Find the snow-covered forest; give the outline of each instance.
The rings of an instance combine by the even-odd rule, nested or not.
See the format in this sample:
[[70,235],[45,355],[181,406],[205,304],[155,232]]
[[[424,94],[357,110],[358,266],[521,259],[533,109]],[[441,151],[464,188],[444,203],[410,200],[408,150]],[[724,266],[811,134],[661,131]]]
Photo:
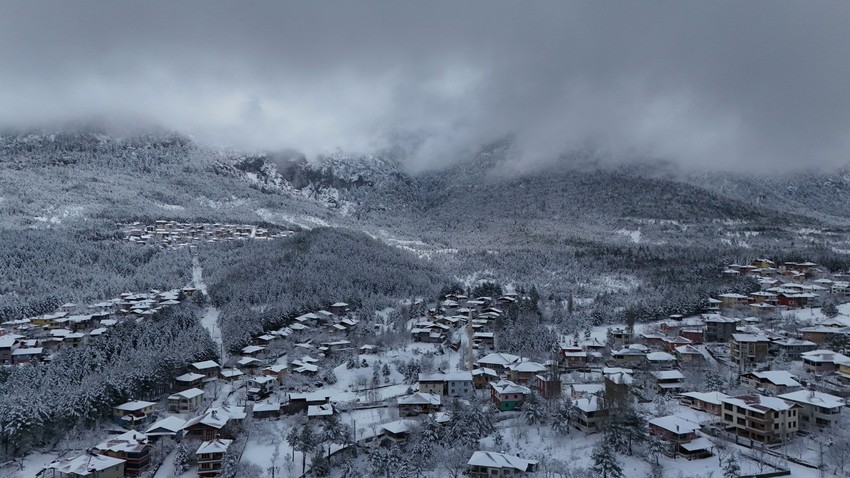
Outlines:
[[155,397],[170,389],[174,377],[184,372],[190,362],[217,358],[217,348],[207,332],[199,323],[200,309],[190,303],[177,308],[166,309],[153,319],[137,323],[131,321],[118,324],[107,334],[94,338],[83,347],[63,348],[50,363],[37,366],[3,367],[0,371],[0,438],[5,451],[13,456],[28,452],[34,447],[53,443],[75,428],[82,430],[93,426],[111,416],[113,406],[126,401]]
[[366,318],[377,310],[397,304],[399,300],[420,297],[435,297],[437,292],[448,280],[437,268],[409,253],[379,242],[362,233],[340,229],[320,228],[298,234],[290,238],[272,241],[249,241],[221,244],[200,249],[201,260],[212,303],[222,309],[220,320],[226,348],[241,348],[257,333],[282,326],[295,316],[324,308],[335,302],[347,302]]
[[0,322],[50,312],[66,302],[89,303],[116,296],[121,292],[184,287],[191,279],[191,260],[188,251],[160,251],[154,247],[140,248],[118,242],[111,236],[117,232],[113,225],[100,228],[87,227],[75,230],[59,228],[48,231],[9,229],[0,229],[0,294]]

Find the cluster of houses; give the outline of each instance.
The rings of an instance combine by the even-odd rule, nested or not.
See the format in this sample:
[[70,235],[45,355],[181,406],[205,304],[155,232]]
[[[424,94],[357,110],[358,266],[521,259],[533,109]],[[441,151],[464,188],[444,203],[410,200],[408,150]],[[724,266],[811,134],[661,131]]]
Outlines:
[[460,344],[452,332],[462,326],[472,325],[472,339],[474,348],[492,348],[494,344],[494,322],[505,314],[503,309],[517,301],[517,294],[509,293],[496,299],[487,296],[472,298],[462,294],[448,294],[437,306],[427,311],[427,316],[414,323],[410,331],[413,342],[442,343],[450,343],[456,350]]
[[0,323],[0,366],[35,364],[49,361],[56,352],[63,348],[80,346],[86,343],[93,337],[108,333],[109,329],[124,320],[143,320],[154,316],[165,308],[178,305],[195,291],[191,288],[163,291],[153,290],[146,293],[122,293],[119,297],[83,307],[73,303],[63,304],[58,310],[47,314]]
[[785,262],[777,267],[774,262],[767,259],[755,259],[750,265],[731,264],[724,272],[725,274],[751,277],[759,284],[760,290],[748,294],[726,293],[709,299],[710,306],[718,310],[741,309],[748,309],[750,313],[765,316],[779,309],[791,309],[818,306],[823,304],[825,299],[845,300],[850,298],[850,274],[830,274],[811,262]]
[[268,239],[291,236],[292,231],[273,231],[253,225],[237,224],[203,223],[189,223],[165,220],[158,220],[153,224],[145,225],[137,222],[130,224],[119,224],[129,242],[136,244],[151,244],[166,248],[180,248],[203,242],[214,242],[230,240],[251,239]]

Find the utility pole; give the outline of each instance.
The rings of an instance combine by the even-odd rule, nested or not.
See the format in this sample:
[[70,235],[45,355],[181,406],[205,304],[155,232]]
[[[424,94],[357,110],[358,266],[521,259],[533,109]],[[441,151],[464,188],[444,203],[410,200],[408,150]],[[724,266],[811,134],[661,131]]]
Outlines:
[[473,313],[470,309],[468,317],[466,330],[467,334],[467,342],[468,368],[470,371],[474,370],[474,351],[473,344],[474,340],[473,319]]

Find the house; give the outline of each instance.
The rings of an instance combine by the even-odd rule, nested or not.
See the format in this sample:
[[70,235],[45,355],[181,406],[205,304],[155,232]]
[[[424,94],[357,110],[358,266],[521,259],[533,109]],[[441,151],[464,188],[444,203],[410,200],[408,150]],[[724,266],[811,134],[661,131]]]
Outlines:
[[594,433],[601,430],[604,425],[608,415],[608,410],[604,407],[605,403],[603,399],[595,394],[574,400],[570,421],[574,427],[588,434]]
[[280,416],[281,411],[281,407],[280,403],[264,402],[255,403],[252,409],[252,416],[257,419],[268,418],[275,418]]
[[381,426],[381,434],[385,437],[381,444],[392,443],[400,443],[406,441],[413,424],[410,420],[397,420],[385,424]]
[[749,301],[749,297],[745,295],[734,293],[727,293],[718,295],[720,302],[721,300],[720,307],[722,309],[731,309],[740,306],[746,306]]
[[531,361],[522,361],[508,365],[509,377],[512,381],[520,383],[527,383],[531,382],[535,375],[547,371],[547,367],[545,365]]
[[349,304],[342,302],[336,302],[330,306],[330,312],[338,316],[343,316],[348,313],[349,308]]
[[705,326],[704,337],[705,342],[728,342],[732,335],[736,330],[739,320],[722,316],[717,314],[703,315],[703,321]]
[[231,382],[235,380],[244,375],[244,372],[236,368],[229,368],[220,370],[219,375],[220,378],[226,381]]
[[538,461],[524,459],[513,455],[487,451],[475,451],[467,463],[467,470],[466,475],[471,478],[496,478],[520,476],[528,473],[537,471],[538,467]]
[[249,379],[247,383],[247,398],[251,400],[258,400],[267,397],[273,393],[278,383],[274,377],[264,375],[262,376],[256,376]]
[[568,387],[568,394],[570,398],[574,400],[580,398],[584,398],[596,395],[596,396],[601,395],[605,392],[605,388],[604,384],[594,383],[589,383],[587,384],[570,384]]
[[197,388],[192,388],[190,389],[181,391],[168,397],[168,408],[170,412],[180,413],[191,412],[198,408],[203,402],[204,391]]
[[501,411],[506,411],[519,409],[531,392],[529,388],[516,384],[508,380],[501,380],[491,384],[491,399],[496,406]]
[[831,350],[819,349],[802,354],[802,360],[805,368],[811,372],[821,374],[828,374],[837,371],[837,363],[846,362],[850,361],[850,359],[844,355]]
[[241,352],[243,356],[253,357],[256,358],[262,355],[262,354],[266,349],[266,347],[257,345],[249,345],[242,348]]
[[149,468],[150,460],[150,447],[147,436],[141,433],[134,431],[129,431],[122,434],[114,436],[100,443],[94,447],[94,452],[99,455],[103,455],[124,460],[124,472],[126,476],[138,476]]
[[330,403],[330,394],[320,391],[314,392],[293,392],[288,394],[288,408],[291,412],[295,412],[307,409],[310,405],[318,405]]
[[634,381],[632,374],[632,370],[621,368],[603,368],[605,396],[609,403],[626,403],[629,399],[629,390]]
[[546,399],[555,399],[563,397],[562,384],[559,374],[550,372],[535,375],[532,384],[534,388],[540,396]]
[[175,378],[175,387],[179,390],[187,390],[193,388],[201,387],[206,376],[202,374],[190,372],[179,376]]
[[582,347],[561,345],[561,362],[565,367],[570,368],[585,367],[588,362],[588,354]]
[[472,372],[459,371],[455,372],[440,372],[429,374],[419,373],[419,392],[428,393],[453,397],[463,397],[472,394],[474,390]]
[[800,428],[811,429],[815,427],[825,427],[834,425],[840,418],[842,409],[845,403],[842,398],[825,393],[812,390],[800,390],[779,395],[779,398],[799,405],[801,408],[799,412],[800,418]]
[[775,397],[769,397],[756,394],[722,398],[723,408],[722,420],[726,430],[741,436],[769,444],[780,442],[790,435],[796,434],[799,428],[799,418],[798,413],[801,409],[800,405]]
[[280,383],[282,383],[285,376],[288,371],[288,366],[284,364],[277,364],[266,367],[262,371],[263,375],[267,376],[272,377]]
[[23,348],[18,348],[11,351],[12,363],[16,365],[40,362],[44,354],[44,347],[21,347]]
[[158,420],[154,423],[143,432],[150,440],[155,440],[161,437],[167,437],[175,439],[182,435],[183,429],[186,421],[178,417],[172,416]]
[[741,375],[741,382],[755,391],[765,390],[770,392],[771,395],[777,395],[802,389],[802,386],[790,372],[782,370],[773,371],[751,372]]
[[608,334],[609,338],[612,343],[612,348],[619,348],[626,347],[632,343],[632,333],[630,330],[623,328],[608,328]]
[[113,421],[118,424],[127,428],[135,428],[142,425],[147,425],[152,421],[154,410],[156,403],[144,401],[130,401],[117,406],[113,407]]
[[46,478],[123,478],[125,475],[125,460],[104,455],[100,455],[91,453],[87,453],[70,459],[64,459],[51,463],[45,467],[43,475]]
[[672,457],[683,456],[689,459],[705,458],[712,455],[711,450],[714,446],[711,442],[696,433],[701,427],[695,423],[674,415],[650,419],[648,423],[650,435],[658,437],[668,445],[665,449],[665,454]]
[[412,416],[431,413],[439,411],[441,407],[441,396],[435,394],[418,392],[413,394],[399,398],[398,403],[399,415],[403,417],[408,416]]
[[503,353],[491,353],[477,360],[477,367],[486,367],[496,371],[498,373],[506,373],[509,365],[521,360],[521,357],[515,355]]
[[653,371],[649,373],[654,377],[657,389],[660,393],[679,392],[683,387],[684,374],[677,370],[665,370],[661,371]]
[[17,346],[18,339],[24,338],[22,336],[13,334],[0,335],[0,365],[7,365],[13,363],[12,352]]
[[307,415],[308,419],[315,418],[325,418],[330,416],[334,414],[335,410],[333,405],[329,403],[324,404],[316,405],[309,405],[307,409]]
[[680,394],[680,402],[694,409],[704,411],[719,416],[722,414],[722,399],[727,398],[729,396],[721,392],[686,392]]
[[642,348],[634,347],[638,344],[631,344],[630,346],[611,352],[611,360],[613,364],[619,367],[639,367],[646,364],[646,351]]
[[248,373],[256,373],[263,364],[260,360],[254,357],[247,356],[243,356],[237,360],[236,364],[243,372]]
[[217,378],[219,371],[221,367],[218,363],[212,360],[208,360],[206,361],[198,362],[191,364],[192,369],[197,373],[205,376],[207,381],[215,380]]
[[483,367],[485,368],[479,368],[472,371],[473,383],[474,388],[479,389],[489,388],[489,383],[499,380],[499,377],[495,370],[489,368]]
[[216,438],[216,439],[205,441],[201,444],[195,454],[197,458],[198,468],[198,476],[212,478],[220,475],[223,462],[226,454],[233,440]]
[[798,331],[800,333],[803,340],[811,341],[817,344],[824,345],[832,342],[835,337],[850,335],[850,328],[846,327],[838,327],[821,324],[813,326],[800,328]]
[[701,351],[692,345],[683,345],[675,348],[676,359],[681,366],[686,367],[703,365],[705,359]]
[[647,364],[650,369],[655,370],[668,369],[676,365],[676,357],[666,352],[652,352],[645,355],[645,359]]
[[766,361],[768,357],[770,341],[766,336],[759,334],[733,333],[729,343],[730,355],[735,363],[742,367],[751,367],[758,363]]
[[493,332],[475,332],[473,335],[473,342],[490,346],[494,346],[495,342],[495,337]]
[[771,352],[782,353],[791,360],[800,360],[803,353],[817,349],[817,344],[811,341],[792,338],[784,338],[772,340],[770,346]]
[[184,428],[187,436],[204,440],[212,440],[220,436],[231,438],[230,431],[224,427],[238,425],[245,419],[246,415],[244,407],[230,406],[223,406],[210,409],[200,416],[192,418],[185,423]]

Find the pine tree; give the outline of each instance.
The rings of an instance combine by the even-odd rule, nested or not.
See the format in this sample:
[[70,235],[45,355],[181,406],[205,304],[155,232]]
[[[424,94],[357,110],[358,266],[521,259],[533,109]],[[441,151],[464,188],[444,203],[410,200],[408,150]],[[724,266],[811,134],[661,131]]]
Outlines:
[[599,478],[624,478],[621,464],[617,460],[615,452],[605,440],[602,440],[594,449],[592,456],[593,464],[592,468]]
[[571,422],[572,406],[571,400],[568,397],[563,400],[559,401],[556,411],[552,418],[552,429],[557,432],[563,434],[569,434]]
[[740,477],[741,470],[739,465],[737,461],[737,455],[733,454],[725,460],[725,464],[723,468],[723,478],[736,478]]

